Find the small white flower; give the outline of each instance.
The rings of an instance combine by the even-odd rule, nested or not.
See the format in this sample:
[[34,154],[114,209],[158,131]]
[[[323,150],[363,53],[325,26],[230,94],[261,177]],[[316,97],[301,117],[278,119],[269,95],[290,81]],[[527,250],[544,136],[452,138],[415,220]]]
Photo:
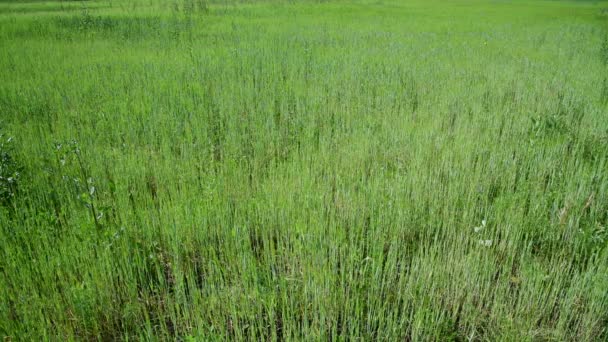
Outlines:
[[479,240],[479,242],[482,246],[487,247],[491,247],[493,243],[493,241],[491,240]]
[[477,233],[478,233],[486,227],[486,221],[484,218],[481,223],[481,226],[478,226],[474,227],[474,232]]

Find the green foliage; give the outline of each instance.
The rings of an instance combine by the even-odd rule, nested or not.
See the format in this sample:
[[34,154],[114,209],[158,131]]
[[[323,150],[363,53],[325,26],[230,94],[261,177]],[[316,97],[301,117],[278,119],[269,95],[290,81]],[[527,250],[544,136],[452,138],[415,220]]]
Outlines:
[[605,340],[608,335],[608,97],[606,5],[579,1],[347,1],[101,0],[97,1],[0,1],[0,108],[4,132],[0,140],[0,337],[9,340],[429,340],[586,341]]
[[0,204],[4,206],[10,206],[17,193],[17,188],[20,178],[20,174],[21,168],[15,158],[15,151],[13,145],[13,137],[0,133]]

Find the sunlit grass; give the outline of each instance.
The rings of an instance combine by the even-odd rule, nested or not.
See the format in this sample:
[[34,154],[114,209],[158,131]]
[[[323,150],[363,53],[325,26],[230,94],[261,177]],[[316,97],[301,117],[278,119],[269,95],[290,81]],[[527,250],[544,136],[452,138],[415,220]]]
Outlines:
[[608,144],[607,17],[601,3],[546,1],[451,1],[204,2],[189,1],[0,2],[0,250],[0,335],[19,340],[60,339],[331,340],[602,340],[608,338]]

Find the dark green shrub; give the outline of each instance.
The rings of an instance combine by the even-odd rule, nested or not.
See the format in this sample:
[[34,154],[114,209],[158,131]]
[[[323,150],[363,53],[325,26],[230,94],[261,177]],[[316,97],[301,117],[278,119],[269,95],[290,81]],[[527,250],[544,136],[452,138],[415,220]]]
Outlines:
[[20,168],[14,157],[13,137],[8,137],[4,134],[0,133],[0,205],[5,206],[10,206],[17,191],[17,186],[20,175]]

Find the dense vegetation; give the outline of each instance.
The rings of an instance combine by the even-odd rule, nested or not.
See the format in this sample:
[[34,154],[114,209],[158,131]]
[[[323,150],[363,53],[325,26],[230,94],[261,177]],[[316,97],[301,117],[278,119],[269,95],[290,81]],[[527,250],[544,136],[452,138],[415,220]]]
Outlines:
[[82,2],[0,2],[0,337],[17,340],[215,339],[288,340],[608,340],[608,12],[602,3],[579,1],[376,1],[280,2],[106,0]]

